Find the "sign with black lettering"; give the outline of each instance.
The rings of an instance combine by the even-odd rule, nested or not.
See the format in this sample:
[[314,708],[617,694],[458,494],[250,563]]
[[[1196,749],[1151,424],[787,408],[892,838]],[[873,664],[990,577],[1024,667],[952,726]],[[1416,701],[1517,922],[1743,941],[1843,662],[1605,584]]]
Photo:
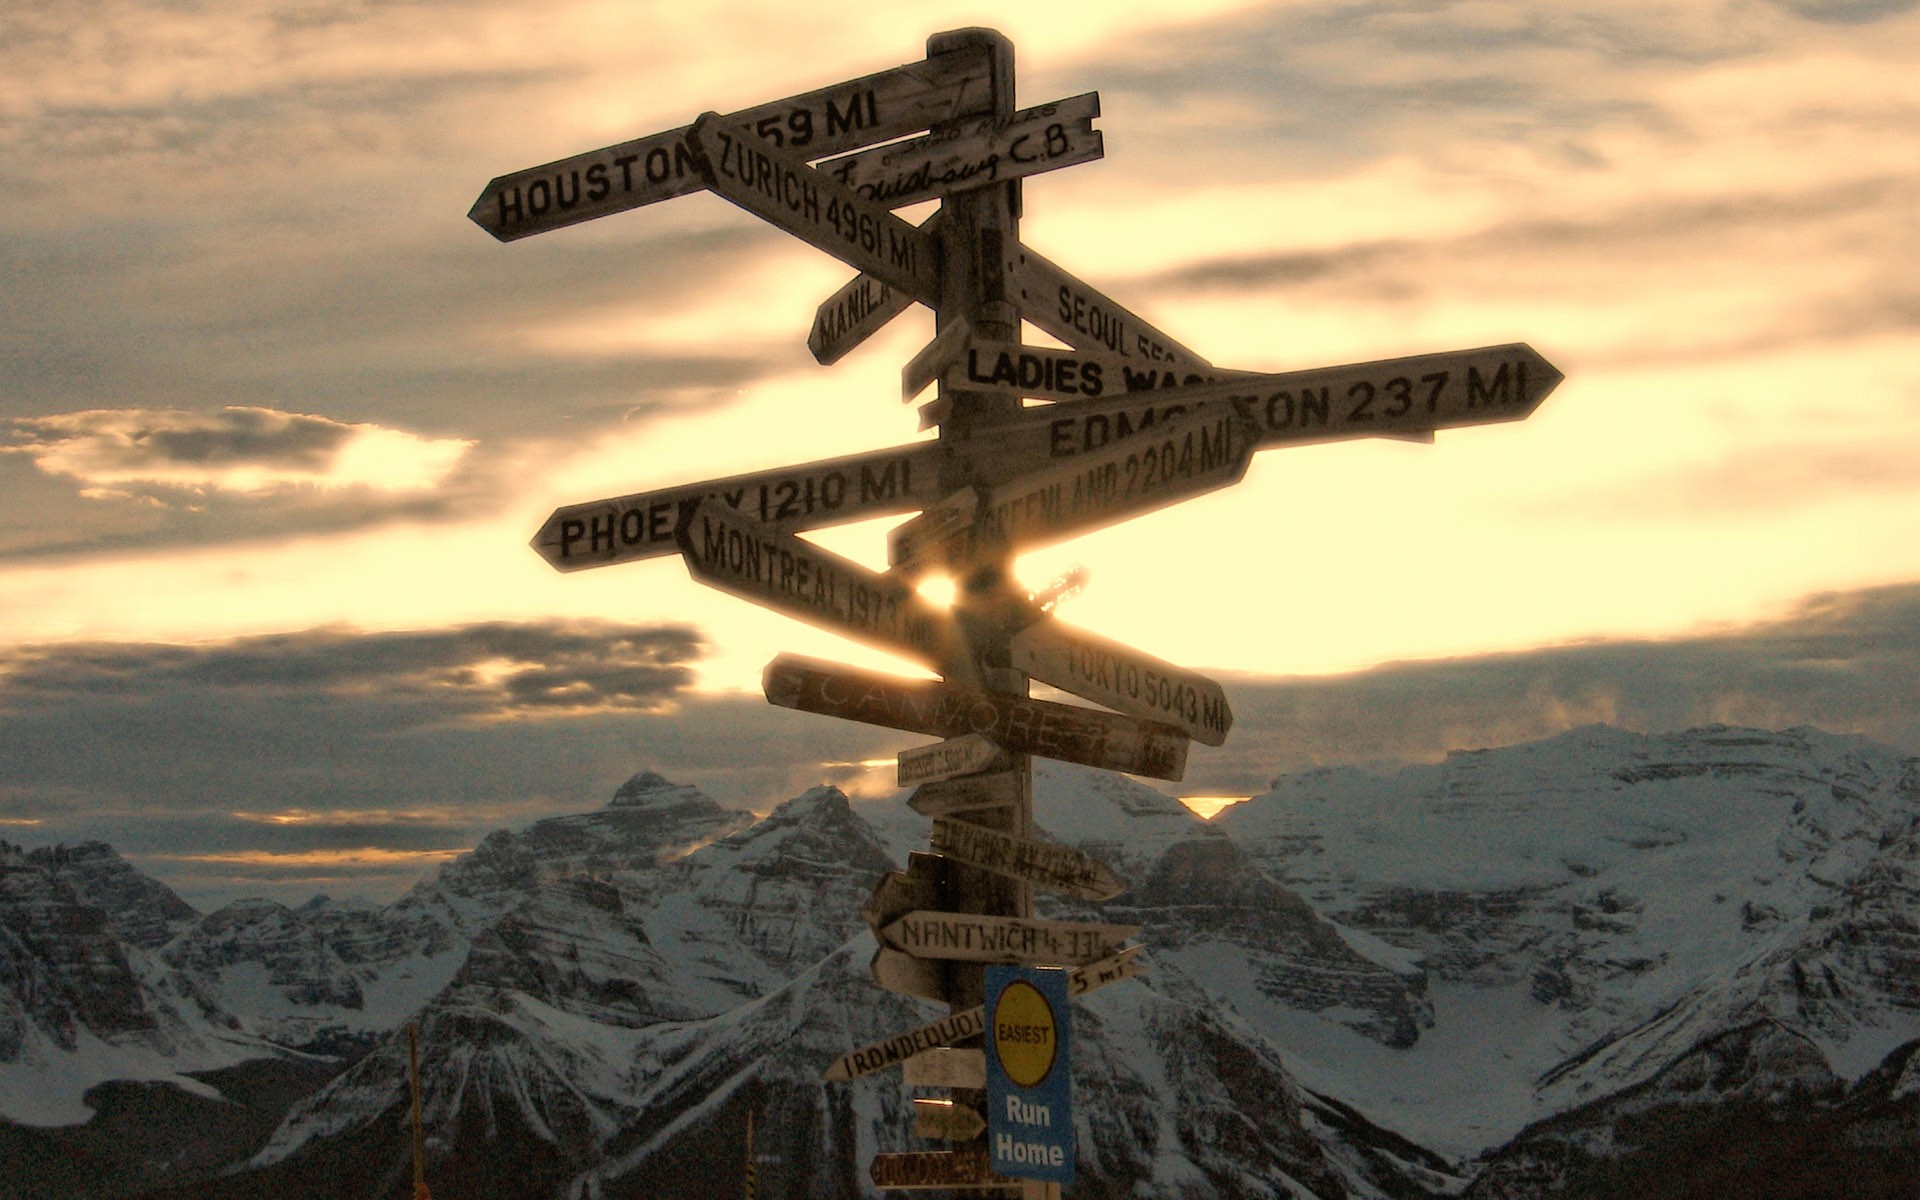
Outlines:
[[1005,752],[985,737],[971,734],[926,746],[909,748],[898,753],[896,779],[898,786],[912,786],[1000,768],[1007,762]]
[[1175,782],[1183,775],[1189,741],[1179,730],[1114,714],[1054,702],[973,691],[941,683],[868,672],[793,655],[777,655],[763,672],[763,688],[770,704],[939,737],[980,733],[1007,750]]
[[1073,403],[1138,391],[1177,387],[1249,377],[1252,373],[1199,367],[1169,362],[1148,364],[1084,351],[975,339],[943,366],[949,386],[972,390],[995,389],[1061,403]]
[[1138,927],[921,910],[912,911],[877,930],[881,943],[916,957],[988,963],[1034,963],[1065,966],[1085,964],[1107,958],[1140,931]]
[[921,301],[932,304],[939,300],[942,265],[936,241],[922,230],[808,165],[804,160],[728,125],[717,114],[707,113],[694,123],[686,139],[708,188],[751,213]]
[[1121,712],[1170,725],[1209,747],[1223,745],[1233,719],[1224,691],[1217,682],[1124,645],[1049,619],[1029,626],[1014,634],[1010,643],[1012,667],[1050,685]]
[[1001,770],[988,773],[966,775],[921,784],[908,799],[908,806],[924,816],[937,817],[954,813],[1012,806],[1019,802],[1024,772]]
[[[984,1087],[984,1065],[978,1049],[948,1049],[950,1043],[979,1035],[983,1031],[984,1007],[977,1006],[843,1054],[821,1074],[824,1081],[845,1081],[898,1064],[904,1067],[905,1081],[908,1085],[977,1088]],[[1069,995],[1075,998],[1102,987],[1145,973],[1148,965],[1138,960],[1143,947],[1130,946],[1103,960],[1074,968],[1069,974]]]
[[[747,131],[770,144],[813,159],[889,141],[958,117],[981,112],[990,95],[988,57],[982,49],[970,47],[731,114],[723,120],[729,127]],[[499,240],[510,241],[698,191],[705,186],[686,143],[686,126],[495,178],[488,183],[468,213],[469,218]]]
[[1564,376],[1525,343],[1481,348],[1282,373],[1246,374],[1236,378],[1032,409],[994,427],[971,453],[976,464],[1006,463],[1008,471],[1028,466],[1043,454],[1057,462],[1082,455],[1108,454],[1117,443],[1153,437],[1181,419],[1229,410],[1247,424],[1256,449],[1367,437],[1422,437],[1436,430],[1520,420],[1532,414]]
[[821,365],[832,365],[915,303],[915,298],[862,271],[819,306],[808,336],[808,349]]
[[924,515],[896,527],[890,536],[890,562],[911,571],[984,561],[1009,550],[1027,550],[1123,520],[1238,482],[1244,475],[1254,449],[1248,422],[1234,411],[1217,407],[1163,423],[1151,435],[1123,440],[989,489],[978,517],[964,529],[938,528]]
[[793,535],[770,530],[751,517],[716,501],[702,500],[675,534],[690,572],[698,581],[835,632],[879,645],[936,668],[949,667],[963,650],[960,633],[948,613],[932,606],[899,578],[884,576]]
[[941,499],[938,483],[944,449],[938,442],[928,441],[880,451],[564,506],[552,512],[530,545],[556,570],[571,571],[679,553],[675,531],[699,501],[711,498],[748,515],[773,531],[790,532],[925,508]]
[[1078,350],[1106,354],[1144,367],[1155,364],[1209,367],[1208,361],[1127,309],[1024,245],[1011,246],[1007,262],[1009,299],[1020,305],[1022,318]]
[[996,1188],[1019,1189],[1022,1185],[1018,1179],[1001,1178],[989,1170],[987,1155],[977,1150],[958,1151],[922,1151],[878,1153],[870,1163],[870,1177],[875,1187],[892,1190],[943,1189],[950,1188]]
[[955,1141],[971,1141],[985,1131],[986,1123],[978,1110],[950,1099],[923,1097],[913,1097],[916,1136],[932,1140]]
[[910,856],[908,871],[885,871],[862,910],[862,916],[870,928],[876,931],[910,912],[942,906],[944,898],[945,859],[929,853],[913,852]]
[[853,188],[861,196],[892,209],[1098,159],[1103,155],[1102,135],[1091,127],[1100,110],[1097,92],[1021,110],[1003,124],[989,116],[973,119],[928,135],[877,147],[820,163],[820,170]]
[[1018,878],[1048,889],[1095,901],[1109,900],[1125,891],[1127,884],[1102,863],[1067,846],[1025,839],[965,822],[935,819],[932,840],[934,852],[986,870]]

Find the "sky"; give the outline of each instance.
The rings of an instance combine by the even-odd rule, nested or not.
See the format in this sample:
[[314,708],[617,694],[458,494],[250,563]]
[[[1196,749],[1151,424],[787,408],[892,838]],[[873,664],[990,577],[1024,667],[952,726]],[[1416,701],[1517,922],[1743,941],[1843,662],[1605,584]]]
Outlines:
[[[1382,766],[1604,722],[1650,731],[1721,722],[1861,733],[1920,755],[1920,156],[1920,5],[1910,0],[1744,0],[1726,3],[924,3],[851,12],[769,3],[112,3],[23,3],[0,45],[0,837],[28,845],[101,838],[205,908],[237,895],[388,897],[492,829],[597,806],[632,772],[650,768],[759,812],[820,781],[864,797],[891,792],[891,754],[924,738],[769,708],[758,693],[765,661],[785,651],[906,673],[898,660],[696,584],[671,557],[560,575],[526,544],[553,507],[930,438],[899,398],[898,370],[932,335],[931,313],[916,307],[831,368],[806,352],[813,311],[853,270],[708,193],[501,245],[465,218],[491,177],[917,60],[935,31],[986,25],[1013,39],[1020,105],[1099,91],[1105,158],[1026,180],[1022,240],[1225,368],[1279,371],[1526,341],[1567,378],[1527,421],[1444,432],[1429,446],[1378,439],[1263,451],[1239,485],[1023,556],[1017,573],[1034,588],[1078,565],[1089,580],[1060,618],[1222,681],[1238,720],[1224,748],[1195,747],[1177,796],[1244,798],[1278,773],[1340,762]],[[809,535],[881,570],[888,518]]]

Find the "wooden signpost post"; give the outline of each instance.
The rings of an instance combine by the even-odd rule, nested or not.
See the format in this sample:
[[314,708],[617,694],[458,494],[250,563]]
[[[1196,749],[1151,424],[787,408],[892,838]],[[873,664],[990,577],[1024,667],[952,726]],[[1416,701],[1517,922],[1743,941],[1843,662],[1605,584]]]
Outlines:
[[[698,581],[894,652],[939,672],[941,680],[905,679],[782,654],[768,665],[762,684],[771,704],[941,738],[899,754],[898,781],[934,823],[931,850],[881,878],[863,914],[878,941],[871,972],[880,987],[949,1004],[950,1016],[842,1055],[822,1077],[845,1081],[899,1064],[908,1085],[948,1089],[946,1097],[915,1097],[917,1134],[958,1148],[876,1154],[869,1175],[880,1189],[1020,1188],[1024,1197],[1053,1197],[1072,1171],[1071,1139],[990,1161],[982,1134],[984,964],[1057,987],[1060,976],[1026,968],[1063,967],[1069,998],[1142,973],[1133,927],[1033,919],[1034,887],[1101,902],[1128,886],[1098,860],[1034,835],[1031,755],[1174,781],[1182,777],[1190,741],[1221,746],[1233,723],[1225,690],[1205,677],[1056,620],[1012,578],[1013,555],[1236,483],[1259,448],[1368,437],[1431,441],[1436,430],[1524,419],[1562,379],[1532,348],[1516,344],[1282,373],[1225,370],[1022,243],[1019,226],[1023,182],[1103,156],[1095,92],[1015,110],[1012,44],[989,30],[961,30],[930,37],[924,60],[499,177],[486,184],[468,217],[507,242],[705,189],[848,264],[858,273],[817,308],[806,341],[815,359],[831,365],[917,303],[933,310],[935,336],[901,373],[905,398],[938,387],[920,415],[939,438],[847,457],[647,490],[557,508],[533,537],[533,548],[556,570],[573,571],[678,553]],[[795,535],[837,523],[907,512],[889,539],[891,571],[874,572]],[[951,613],[919,597],[915,576],[948,570],[960,587]],[[1030,698],[1029,679],[1047,683],[1102,708]],[[939,209],[917,226],[891,210],[931,200]],[[1023,320],[1064,343],[1066,350],[1025,344]]]

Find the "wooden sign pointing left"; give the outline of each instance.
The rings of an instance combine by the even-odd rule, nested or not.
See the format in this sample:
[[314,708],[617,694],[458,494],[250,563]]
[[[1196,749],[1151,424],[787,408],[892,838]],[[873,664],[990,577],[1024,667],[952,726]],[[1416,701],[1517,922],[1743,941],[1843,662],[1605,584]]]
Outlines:
[[701,582],[850,637],[875,643],[939,669],[954,661],[960,647],[960,633],[948,614],[932,606],[899,580],[878,574],[793,535],[770,530],[746,515],[711,499],[701,501],[675,534],[691,575]]
[[[728,125],[812,159],[893,140],[957,117],[984,112],[990,100],[990,66],[984,48],[970,47],[935,55],[925,60],[736,112],[723,119]],[[500,241],[510,241],[702,190],[705,185],[686,144],[688,127],[681,127],[495,178],[488,183],[467,216]]]

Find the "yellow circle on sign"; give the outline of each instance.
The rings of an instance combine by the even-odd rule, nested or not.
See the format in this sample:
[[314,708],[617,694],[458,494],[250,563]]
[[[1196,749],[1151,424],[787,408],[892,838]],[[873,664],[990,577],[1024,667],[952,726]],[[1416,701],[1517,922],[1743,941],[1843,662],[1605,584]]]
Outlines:
[[1018,1087],[1034,1087],[1047,1077],[1056,1059],[1058,1051],[1057,1023],[1051,1006],[1037,989],[1023,980],[1014,980],[1001,991],[992,1015],[997,1059],[1006,1077]]

